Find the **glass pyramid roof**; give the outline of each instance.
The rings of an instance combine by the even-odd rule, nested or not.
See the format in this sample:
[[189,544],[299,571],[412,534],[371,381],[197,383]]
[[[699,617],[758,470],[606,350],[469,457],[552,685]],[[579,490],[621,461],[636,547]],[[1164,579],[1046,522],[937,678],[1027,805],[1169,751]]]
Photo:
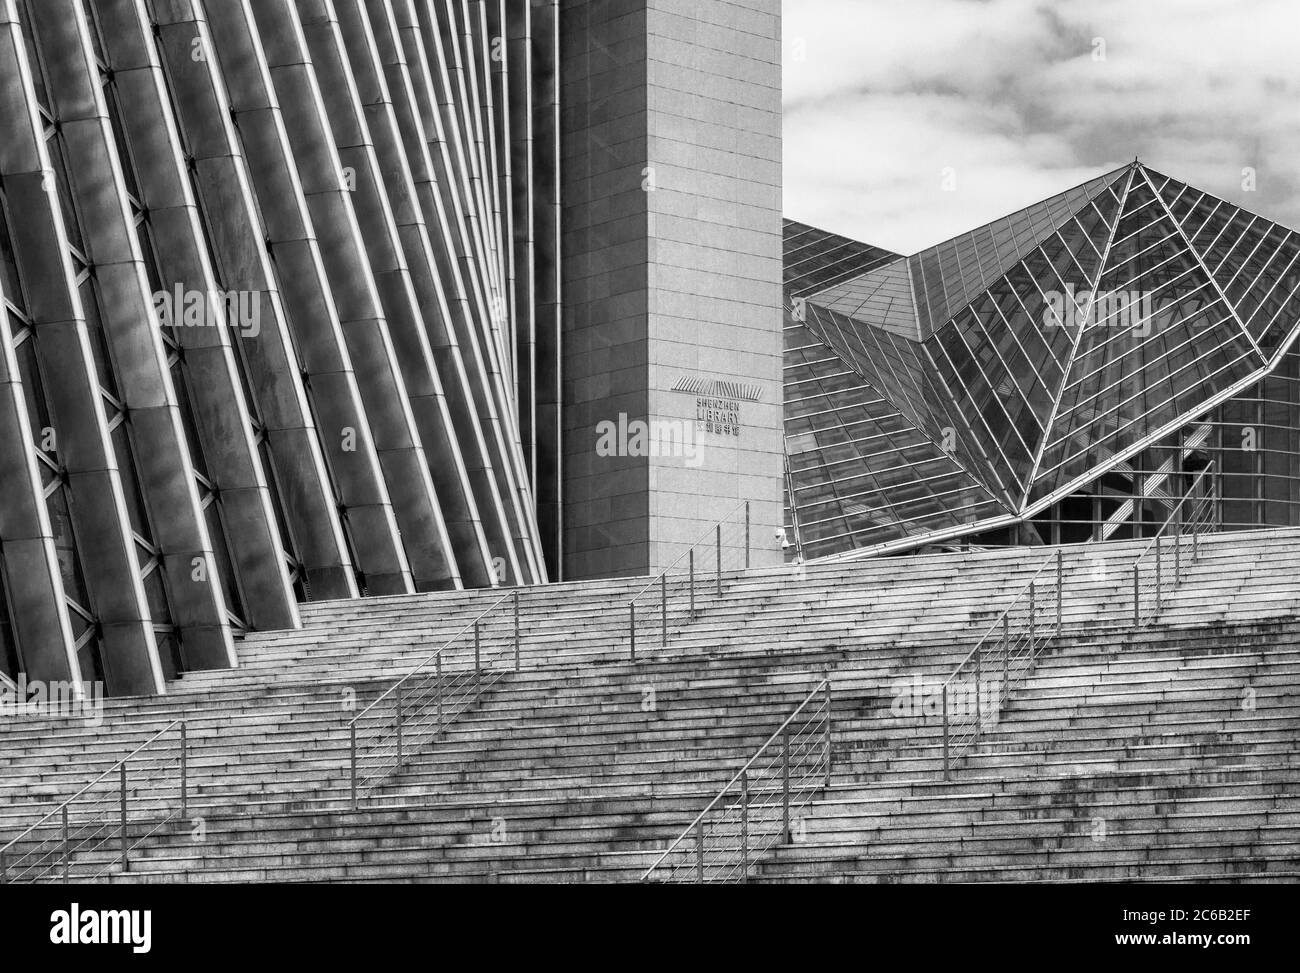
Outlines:
[[1268,373],[1295,341],[1300,324],[1300,235],[1135,162],[915,256],[904,257],[790,221],[786,225],[787,385],[786,431],[789,515],[807,557],[906,546],[1028,516],[1068,494]]

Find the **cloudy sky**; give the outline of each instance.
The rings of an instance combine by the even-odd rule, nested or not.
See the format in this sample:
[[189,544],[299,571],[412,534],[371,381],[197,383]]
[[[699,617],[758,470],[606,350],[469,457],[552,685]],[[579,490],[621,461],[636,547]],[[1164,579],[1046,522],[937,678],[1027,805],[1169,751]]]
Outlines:
[[[909,255],[1139,157],[1154,168],[1293,227],[1300,228],[1300,1],[1291,0],[783,0],[785,81],[785,215]],[[1243,168],[1256,170],[1256,190],[1243,191]]]

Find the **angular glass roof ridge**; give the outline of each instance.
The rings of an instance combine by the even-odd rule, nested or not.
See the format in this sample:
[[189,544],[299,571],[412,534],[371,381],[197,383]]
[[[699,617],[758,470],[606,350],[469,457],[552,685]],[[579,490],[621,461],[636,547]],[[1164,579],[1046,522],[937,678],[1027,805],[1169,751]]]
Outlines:
[[[1135,161],[909,258],[788,221],[786,253],[800,256],[795,275],[787,267],[787,295],[793,278],[806,305],[808,332],[858,378],[880,404],[928,442],[888,453],[895,459],[940,451],[994,503],[963,507],[962,523],[995,521],[1006,504],[1022,520],[1130,459],[1156,439],[1271,371],[1300,336],[1300,234],[1151,169]],[[856,480],[890,492],[888,497],[859,492],[841,513],[854,548],[888,532],[879,517],[869,532],[852,528],[853,510],[893,511],[899,497],[916,496],[936,476],[928,459],[913,487],[896,465]],[[924,518],[904,501],[910,519],[890,547],[926,533]],[[953,518],[932,513],[930,533],[951,534]],[[879,451],[860,458],[867,467],[882,462]]]

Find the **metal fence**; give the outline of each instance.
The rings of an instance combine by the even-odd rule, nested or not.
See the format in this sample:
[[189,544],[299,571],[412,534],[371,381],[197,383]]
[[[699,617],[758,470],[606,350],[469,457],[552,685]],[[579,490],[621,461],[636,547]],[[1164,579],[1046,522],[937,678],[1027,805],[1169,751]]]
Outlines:
[[1057,549],[1040,567],[969,653],[946,679],[941,688],[943,776],[948,780],[951,768],[975,742],[982,731],[996,723],[1013,687],[1023,681],[1033,669],[1039,652],[1049,639],[1060,634],[1062,623],[1064,579],[1062,550]]
[[505,594],[442,644],[439,648],[366,707],[349,723],[349,788],[353,806],[370,791],[387,779],[415,753],[425,748],[508,672],[519,670],[521,646],[518,590]]
[[1132,569],[1133,623],[1139,625],[1150,624],[1162,611],[1166,598],[1182,581],[1185,564],[1198,561],[1200,550],[1199,538],[1202,534],[1214,532],[1218,526],[1218,506],[1212,462],[1200,471],[1151,540],[1136,557]]
[[706,531],[666,569],[641,588],[627,604],[630,661],[636,662],[638,649],[653,645],[666,646],[672,619],[694,619],[698,600],[711,593],[722,596],[722,572],[747,569],[750,565],[751,541],[750,502],[744,501]]
[[791,840],[793,815],[829,785],[832,764],[831,741],[831,689],[829,679],[823,677],[767,741],[641,877],[643,882],[674,883],[719,883],[747,881],[756,862],[774,845]]
[[129,872],[133,850],[173,821],[188,817],[188,741],[185,721],[177,720],[160,730],[139,747],[37,821],[0,849],[0,884],[95,880],[117,866]]

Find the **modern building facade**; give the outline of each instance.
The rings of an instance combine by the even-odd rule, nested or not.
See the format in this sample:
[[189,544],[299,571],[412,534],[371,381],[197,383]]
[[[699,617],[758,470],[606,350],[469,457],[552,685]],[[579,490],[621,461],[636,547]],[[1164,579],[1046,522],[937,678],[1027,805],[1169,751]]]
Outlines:
[[1034,206],[909,258],[787,221],[785,242],[786,530],[788,557],[858,557],[951,543],[1037,544],[1135,537],[1164,522],[1200,470],[1215,498],[1216,525],[1224,529],[1300,524],[1300,374],[1295,344],[1300,325],[1300,235],[1153,170],[1137,161]]
[[[766,542],[753,552],[760,562],[780,559],[780,548],[770,542],[781,521],[781,62],[779,0],[710,3],[648,0],[567,4],[562,46],[565,338],[565,577],[655,574],[672,564],[700,535],[746,500]],[[602,428],[620,449],[598,448]],[[635,433],[644,432],[645,448],[637,448]]]
[[[697,5],[648,0],[0,0],[0,679],[101,681],[110,694],[162,692],[179,672],[236,665],[241,632],[296,627],[301,601],[651,572],[672,558],[699,526],[748,499],[760,524],[780,525],[780,65],[778,0]],[[686,450],[602,449],[610,423],[686,434]],[[700,403],[737,401],[725,425]]]

